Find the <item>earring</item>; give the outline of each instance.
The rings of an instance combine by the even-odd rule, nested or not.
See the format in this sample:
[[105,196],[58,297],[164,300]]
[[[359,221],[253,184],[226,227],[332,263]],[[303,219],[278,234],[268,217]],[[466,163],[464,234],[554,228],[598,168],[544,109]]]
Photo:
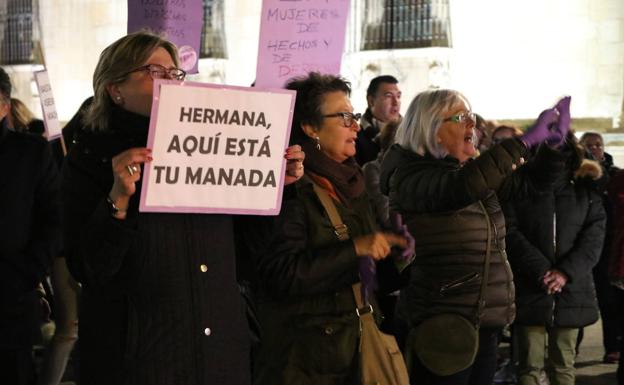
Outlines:
[[120,104],[119,105],[123,104],[123,100],[121,96],[119,95],[118,94],[115,98],[115,100],[116,104]]
[[321,151],[320,138],[317,136],[314,138],[316,142],[316,146],[317,150]]

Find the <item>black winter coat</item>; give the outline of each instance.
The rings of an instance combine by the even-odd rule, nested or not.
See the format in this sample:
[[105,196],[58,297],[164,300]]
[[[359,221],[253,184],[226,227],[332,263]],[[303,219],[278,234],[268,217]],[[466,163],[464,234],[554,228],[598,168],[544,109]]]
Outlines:
[[0,323],[0,349],[12,349],[28,347],[40,339],[40,327],[42,320],[39,296],[35,289],[45,277],[54,257],[58,256],[61,251],[60,204],[58,171],[47,142],[42,137],[10,131],[0,121],[0,234]]
[[[416,241],[416,256],[411,266],[409,286],[401,291],[399,311],[412,327],[433,315],[448,312],[462,315],[484,327],[501,327],[512,322],[514,317],[514,296],[513,277],[505,253],[505,226],[503,214],[498,199],[524,187],[522,172],[514,178],[509,177],[522,162],[521,157],[526,154],[526,148],[519,140],[511,139],[502,142],[462,167],[454,158],[437,159],[428,154],[423,156],[394,145],[385,156],[382,166],[381,187],[389,193],[391,209],[401,213]],[[490,266],[485,295],[485,310],[479,315],[477,307],[483,273],[488,237],[488,221],[492,232]],[[488,215],[484,213],[479,201],[481,201]]]
[[[596,178],[601,168],[596,162],[593,170],[584,166],[582,175],[574,175],[575,170],[570,168],[567,153],[558,157],[560,175],[547,190],[509,201],[505,208],[508,229],[507,238],[507,250],[514,274],[516,286],[517,324],[532,326],[582,327],[595,322],[598,318],[592,269],[598,261],[603,245],[606,218],[600,194],[596,191],[594,183],[588,175],[588,169]],[[554,268],[563,272],[570,278],[560,294],[548,295],[542,285],[542,278],[547,270]]]
[[[256,364],[255,383],[259,385],[301,384],[340,385],[358,382],[358,361],[359,321],[355,311],[356,307],[351,285],[359,281],[358,270],[358,260],[352,240],[338,241],[332,225],[309,180],[304,178],[296,183],[296,195],[291,199],[284,201],[282,211],[277,219],[267,252],[258,260],[258,270],[263,289],[263,295],[258,307],[264,334],[261,349]],[[336,206],[344,224],[348,226],[351,238],[372,233],[376,228],[367,195],[363,194],[349,202],[348,207],[336,202]]]
[[232,220],[230,216],[214,215],[139,213],[140,181],[130,203],[127,219],[123,221],[112,218],[105,199],[112,186],[111,158],[131,147],[144,147],[147,140],[148,119],[115,107],[108,133],[82,132],[67,158],[63,171],[64,207],[68,265],[73,275],[83,286],[80,308],[80,323],[81,383],[86,384],[142,384],[237,385],[250,383],[249,336],[242,302],[236,283]]

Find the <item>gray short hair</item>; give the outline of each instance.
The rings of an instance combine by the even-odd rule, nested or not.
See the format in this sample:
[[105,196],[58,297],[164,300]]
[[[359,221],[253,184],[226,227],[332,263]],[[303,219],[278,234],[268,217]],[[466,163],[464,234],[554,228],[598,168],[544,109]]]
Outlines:
[[429,90],[419,93],[411,102],[397,130],[395,141],[402,147],[422,155],[429,153],[436,158],[443,158],[448,154],[445,148],[437,142],[437,133],[442,123],[442,112],[451,108],[452,106],[460,101],[465,101],[470,106],[465,96],[458,91],[446,89],[437,89],[435,90]]

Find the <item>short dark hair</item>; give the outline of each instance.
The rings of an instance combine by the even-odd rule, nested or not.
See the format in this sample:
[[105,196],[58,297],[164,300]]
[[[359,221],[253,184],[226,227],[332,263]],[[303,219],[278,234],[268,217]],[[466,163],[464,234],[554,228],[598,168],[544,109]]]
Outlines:
[[394,77],[390,75],[383,75],[375,77],[371,80],[367,89],[367,97],[369,96],[373,96],[376,94],[382,83],[398,84],[398,80]]
[[1,66],[0,68],[0,92],[7,102],[10,101],[11,96],[12,86],[11,81],[9,76],[6,72]]
[[297,77],[288,81],[285,88],[291,90],[295,90],[297,93],[293,117],[291,133],[290,144],[300,144],[308,138],[303,131],[301,125],[304,124],[309,124],[315,127],[320,127],[323,119],[321,108],[325,94],[337,91],[341,91],[350,96],[351,90],[350,83],[342,77],[315,72],[311,72],[307,76]]

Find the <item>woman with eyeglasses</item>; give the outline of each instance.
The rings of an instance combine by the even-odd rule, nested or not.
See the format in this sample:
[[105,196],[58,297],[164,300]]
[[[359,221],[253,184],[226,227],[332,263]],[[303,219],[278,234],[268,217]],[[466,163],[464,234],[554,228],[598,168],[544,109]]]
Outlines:
[[[139,213],[138,208],[143,164],[151,160],[151,150],[146,147],[152,100],[153,80],[159,78],[183,80],[186,73],[178,67],[178,54],[174,44],[155,35],[139,31],[119,39],[102,52],[94,74],[94,97],[83,118],[84,127],[75,135],[75,142],[66,160],[63,171],[64,226],[67,260],[71,272],[82,285],[79,328],[81,384],[198,384],[250,384],[249,347],[249,331],[236,279],[233,220],[229,215]],[[300,162],[303,156],[297,147],[288,150],[287,181],[293,181],[302,175]]]
[[441,89],[422,92],[413,99],[396,134],[396,143],[388,152],[382,164],[381,186],[389,195],[391,209],[401,213],[416,241],[416,256],[410,267],[410,282],[401,292],[398,307],[399,316],[407,322],[410,328],[405,351],[412,384],[491,384],[496,367],[497,336],[502,327],[512,322],[515,315],[513,277],[505,253],[505,224],[499,201],[530,187],[533,182],[526,166],[521,168],[529,148],[544,142],[555,144],[563,140],[569,128],[569,98],[562,99],[556,107],[544,111],[533,126],[522,137],[504,140],[475,158],[475,116],[466,97],[457,91]]
[[[402,235],[377,231],[374,217],[364,186],[364,177],[354,158],[360,114],[354,114],[349,97],[351,85],[340,77],[311,73],[307,76],[290,80],[285,87],[297,91],[297,95],[291,133],[291,143],[299,144],[305,152],[305,176],[294,185],[295,193],[284,203],[272,236],[268,241],[267,251],[260,256],[257,266],[262,292],[258,307],[263,331],[263,342],[255,363],[254,383],[263,385],[318,384],[360,384],[358,345],[360,328],[352,285],[361,281],[374,309],[374,314],[379,315],[371,290],[375,261],[393,262],[389,257],[392,246],[406,247],[408,240]],[[335,226],[322,203],[321,196],[325,196],[333,203],[344,226]]]

